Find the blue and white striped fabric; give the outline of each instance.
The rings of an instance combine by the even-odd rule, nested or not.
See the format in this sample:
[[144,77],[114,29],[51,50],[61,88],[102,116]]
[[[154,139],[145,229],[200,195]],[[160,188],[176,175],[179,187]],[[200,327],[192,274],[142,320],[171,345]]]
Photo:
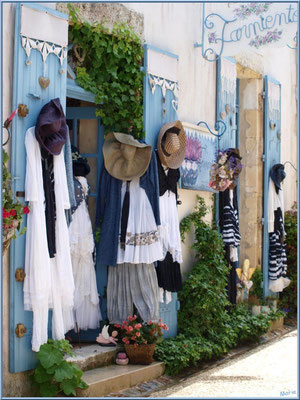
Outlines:
[[229,195],[224,197],[223,219],[222,234],[224,244],[229,246],[238,247],[240,244],[241,237],[239,229],[239,219],[238,210],[235,206],[233,200],[233,190],[229,190]]
[[281,291],[290,284],[290,280],[287,277],[287,268],[286,245],[284,242],[284,236],[285,236],[283,219],[282,216],[282,212],[279,207],[274,213],[274,232],[269,233],[269,289],[274,292],[279,292]]

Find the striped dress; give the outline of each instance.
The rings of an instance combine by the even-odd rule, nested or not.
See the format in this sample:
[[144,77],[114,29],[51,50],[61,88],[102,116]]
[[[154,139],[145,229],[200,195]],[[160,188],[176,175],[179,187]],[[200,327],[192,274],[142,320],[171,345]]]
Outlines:
[[290,284],[290,281],[287,277],[287,265],[285,237],[283,213],[283,204],[282,191],[276,191],[273,181],[270,178],[269,191],[269,205],[268,209],[269,215],[268,221],[269,241],[269,289],[273,292],[280,292]]
[[232,189],[227,189],[219,194],[219,203],[220,217],[219,224],[221,233],[223,238],[225,253],[225,257],[227,262],[231,267],[228,277],[227,287],[228,299],[232,304],[236,304],[237,288],[236,290],[237,278],[236,269],[238,266],[238,248],[241,238],[239,228],[239,218],[237,202],[237,188]]

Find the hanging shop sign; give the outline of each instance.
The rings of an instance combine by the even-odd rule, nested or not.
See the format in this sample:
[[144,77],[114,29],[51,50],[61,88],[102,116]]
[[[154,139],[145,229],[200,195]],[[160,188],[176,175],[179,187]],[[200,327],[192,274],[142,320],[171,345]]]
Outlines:
[[182,122],[186,136],[186,151],[185,158],[180,168],[180,173],[181,177],[180,182],[180,188],[205,191],[212,191],[208,184],[209,184],[209,173],[211,165],[215,160],[217,149],[217,135],[217,131],[213,131],[213,135],[207,128],[184,122]]
[[288,46],[294,49],[296,42],[297,20],[297,3],[277,3],[253,2],[251,3],[203,3],[202,24],[202,39],[201,43],[195,43],[195,47],[201,47],[203,57],[209,61],[215,61],[221,56],[233,56],[238,53],[248,51],[260,51],[266,48],[273,47],[281,47]]

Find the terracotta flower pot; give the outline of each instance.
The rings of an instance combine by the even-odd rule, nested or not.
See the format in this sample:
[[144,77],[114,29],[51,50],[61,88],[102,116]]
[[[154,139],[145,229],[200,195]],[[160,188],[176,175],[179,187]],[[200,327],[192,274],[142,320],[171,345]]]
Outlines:
[[151,344],[148,344],[138,345],[135,347],[132,345],[125,344],[124,346],[130,362],[132,364],[143,364],[147,365],[152,363],[154,360],[153,361],[153,356],[155,349],[155,343]]

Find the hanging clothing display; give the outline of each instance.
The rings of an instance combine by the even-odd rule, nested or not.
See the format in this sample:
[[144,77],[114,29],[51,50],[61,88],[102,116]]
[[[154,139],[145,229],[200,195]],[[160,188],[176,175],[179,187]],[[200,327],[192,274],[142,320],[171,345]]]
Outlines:
[[268,207],[268,221],[269,243],[269,289],[273,292],[280,292],[290,284],[290,280],[287,276],[287,264],[285,239],[284,218],[284,214],[283,195],[281,187],[281,183],[285,176],[284,168],[282,164],[275,164],[271,170],[269,184]]
[[227,262],[231,267],[229,274],[227,288],[228,296],[229,300],[232,304],[236,304],[237,287],[236,289],[237,279],[236,269],[238,266],[238,247],[240,244],[239,219],[237,201],[237,188],[232,189],[227,189],[224,191],[219,193],[220,229],[223,239],[225,251],[225,257]]
[[[123,196],[125,197],[126,187],[121,180],[114,177],[109,173],[105,166],[107,162],[108,153],[103,145],[104,159],[104,163],[100,177],[97,201],[96,224],[96,228],[101,230],[99,243],[97,248],[97,252],[102,264],[113,266],[117,264],[120,244],[120,235],[121,215]],[[144,199],[144,205],[149,210],[148,204],[150,203],[155,222],[156,227],[160,227],[159,198],[159,190],[156,158],[154,152],[148,153],[148,148],[144,155],[149,160],[148,167],[144,173],[145,164],[141,170],[140,167],[133,168],[130,175],[143,173],[143,176],[136,176],[133,180],[139,178],[139,189],[136,183],[132,183],[135,189]],[[115,175],[125,179],[121,166]],[[131,171],[131,164],[128,168],[124,168],[124,174],[127,169]],[[136,258],[134,262],[143,262]],[[126,147],[126,145],[121,148],[134,147],[131,145]],[[143,189],[146,196],[143,195],[141,189]],[[158,254],[157,260],[162,254]],[[110,138],[107,136],[105,142]],[[114,141],[114,148],[117,144]],[[111,169],[110,173],[115,173]]]
[[[177,206],[177,183],[180,176],[179,169],[164,169],[160,161],[158,153],[157,152],[157,157],[159,181],[160,196],[159,200],[160,204],[161,232],[161,238],[163,247],[164,257],[163,261],[158,261],[156,269],[159,287],[168,292],[177,292],[182,290],[182,278],[180,268],[180,264],[182,261],[181,242]],[[168,303],[170,299],[170,294],[166,292],[166,302]],[[160,289],[160,301],[163,302],[163,291]]]
[[156,272],[153,264],[137,264],[125,263],[114,266],[110,266],[108,269],[107,296],[107,315],[110,322],[120,324],[130,316],[134,314],[133,303],[135,305],[139,314],[144,321],[155,320],[159,319],[158,294],[158,288]]
[[[159,259],[163,259],[163,253],[159,230],[156,223],[151,205],[145,191],[139,184],[141,178],[135,178],[129,182],[129,193],[130,195],[128,219],[124,247],[121,244],[121,223],[120,226],[120,237],[117,258],[117,264],[127,263],[138,264],[150,264]],[[123,204],[127,186],[127,182],[123,181],[121,192],[121,199]]]
[[107,312],[110,323],[120,323],[132,314],[135,306],[143,320],[158,319],[158,289],[157,278],[153,262],[163,258],[163,253],[160,234],[159,192],[156,157],[151,146],[135,139],[131,135],[119,133],[108,133],[103,146],[104,161],[99,184],[99,191],[97,209],[96,226],[101,228],[100,235],[100,242],[97,251],[102,263],[108,265],[107,300]]
[[39,351],[40,346],[48,341],[48,310],[53,308],[52,323],[52,337],[56,340],[63,339],[66,332],[74,328],[73,310],[74,282],[71,261],[68,230],[64,211],[70,207],[65,168],[64,157],[62,153],[53,157],[54,186],[56,210],[55,239],[56,253],[54,258],[50,258],[47,241],[46,223],[44,202],[45,198],[43,186],[43,178],[40,146],[35,135],[35,126],[27,130],[25,137],[25,144],[27,157],[26,166],[25,193],[31,210],[27,220],[27,226],[25,260],[24,301],[24,310],[33,311],[33,322],[32,351]]
[[82,176],[75,176],[76,183],[80,185],[82,194],[79,198],[78,205],[74,211],[69,229],[71,254],[72,263],[75,286],[74,299],[74,313],[75,323],[77,324],[76,328],[84,330],[98,328],[102,318],[99,305],[99,297],[97,289],[96,275],[95,270],[93,257],[94,245],[93,231],[86,200],[88,196],[89,187],[86,178]]

